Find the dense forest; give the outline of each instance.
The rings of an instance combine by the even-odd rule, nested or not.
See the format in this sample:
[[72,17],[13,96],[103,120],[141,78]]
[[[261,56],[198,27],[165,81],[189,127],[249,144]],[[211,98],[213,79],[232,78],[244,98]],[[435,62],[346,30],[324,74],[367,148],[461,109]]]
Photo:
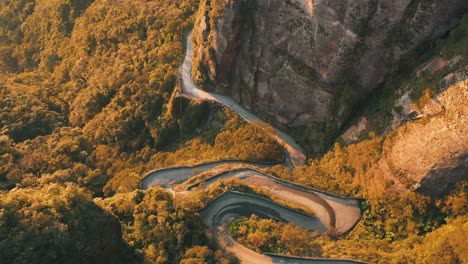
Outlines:
[[312,257],[320,256],[321,250],[320,246],[317,242],[318,235],[314,233],[290,223],[286,224],[282,222],[275,221],[271,219],[260,219],[257,215],[253,215],[249,218],[239,218],[233,221],[230,225],[230,231],[234,238],[241,243],[258,252],[274,252],[288,255]]
[[[228,158],[275,161],[283,160],[282,150],[259,124],[247,124],[235,114],[216,105],[171,98],[184,48],[183,37],[192,25],[198,2],[189,0],[178,1],[22,0],[0,2],[0,154],[1,218],[0,253],[3,261],[10,263],[65,263],[130,262],[172,263],[184,260],[188,263],[223,263],[224,256],[205,236],[194,211],[181,208],[163,191],[135,192],[144,172],[160,167]],[[98,196],[101,202],[93,201]]]
[[[171,97],[177,87],[178,68],[182,59],[185,34],[192,28],[198,0],[153,1],[139,0],[1,0],[0,8],[0,257],[7,263],[236,263],[235,258],[223,252],[206,233],[197,211],[210,199],[228,188],[267,195],[264,191],[232,181],[186,196],[172,196],[163,189],[137,190],[140,180],[147,171],[173,165],[184,165],[222,159],[234,159],[278,162],[284,159],[282,148],[268,135],[272,131],[260,124],[247,124],[236,114],[216,104]],[[447,263],[468,262],[464,241],[466,237],[468,183],[460,183],[454,191],[442,197],[433,198],[414,192],[383,192],[392,183],[370,177],[369,167],[379,159],[384,145],[390,137],[374,134],[358,143],[349,145],[337,143],[323,156],[309,160],[308,164],[293,171],[286,167],[278,166],[268,171],[283,178],[330,192],[364,198],[362,220],[350,234],[337,240],[331,232],[323,236],[305,232],[294,226],[254,217],[239,220],[231,225],[232,232],[238,240],[258,251],[275,251],[286,254],[331,257],[344,257],[386,263]],[[461,36],[452,43],[466,43],[468,22],[459,28]]]

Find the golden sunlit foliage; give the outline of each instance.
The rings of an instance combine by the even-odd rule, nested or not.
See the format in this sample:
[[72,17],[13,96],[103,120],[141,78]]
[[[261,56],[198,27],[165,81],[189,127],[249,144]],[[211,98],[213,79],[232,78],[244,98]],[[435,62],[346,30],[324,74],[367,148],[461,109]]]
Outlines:
[[165,190],[157,188],[146,191],[135,191],[130,193],[120,194],[103,200],[97,199],[98,204],[110,211],[118,217],[123,227],[123,236],[130,246],[143,256],[146,263],[233,263],[230,257],[219,251],[214,249],[213,244],[206,236],[203,230],[203,224],[197,213],[197,207],[192,206],[191,202],[182,198],[175,199]]
[[[129,263],[234,263],[233,258],[218,250],[203,231],[203,226],[197,212],[207,201],[224,191],[233,189],[262,194],[261,190],[232,181],[222,182],[205,191],[198,191],[192,196],[172,196],[164,190],[135,191],[144,173],[150,170],[175,165],[184,165],[223,159],[239,159],[272,162],[283,161],[284,155],[280,147],[268,134],[273,131],[260,124],[246,124],[235,114],[212,103],[192,102],[171,98],[177,80],[178,70],[183,55],[185,35],[193,23],[199,0],[152,1],[140,0],[0,0],[0,254],[2,263],[94,263],[98,262]],[[360,143],[347,146],[336,144],[330,152],[291,172],[288,168],[276,167],[273,172],[290,180],[335,193],[366,198],[361,223],[346,237],[335,242],[326,236],[319,238],[296,227],[254,217],[235,223],[237,237],[257,250],[270,250],[282,253],[315,256],[356,258],[376,262],[445,263],[468,262],[464,247],[467,225],[467,183],[462,183],[450,194],[436,200],[411,192],[389,192],[392,182],[372,173],[372,168],[380,158],[384,138],[372,136]],[[457,54],[467,48],[463,41],[442,50],[444,54]],[[305,131],[304,138],[327,139],[319,130]],[[466,22],[456,31],[460,35],[466,31]],[[208,12],[219,13],[219,5]],[[198,76],[201,82],[208,80],[206,76]]]
[[[178,165],[193,165],[203,162],[227,159],[234,159],[269,162],[281,162],[284,157],[282,149],[268,134],[268,129],[258,124],[251,124],[243,122],[232,116],[234,114],[228,110],[214,113],[219,116],[217,120],[212,120],[209,126],[217,125],[212,123],[220,122],[226,124],[226,128],[222,129],[220,133],[216,134],[214,140],[206,137],[205,132],[212,134],[208,131],[204,131],[200,137],[194,137],[186,142],[175,151],[156,151],[147,147],[135,154],[123,156],[121,153],[117,163],[110,164],[107,170],[107,174],[114,175],[104,187],[104,191],[105,195],[110,195],[117,192],[129,192],[138,188],[141,179],[145,172],[155,169]],[[111,159],[108,147],[102,146],[94,153],[104,155],[97,160],[105,161]],[[214,141],[213,146],[209,141]],[[180,131],[175,133],[180,135]],[[177,141],[177,136],[173,136]]]
[[[284,158],[281,149],[271,138],[266,136],[264,129],[254,125],[246,125],[232,113],[209,115],[216,108],[208,103],[188,103],[178,115],[170,112],[168,104],[183,51],[183,34],[191,24],[190,16],[197,7],[197,1],[126,1],[122,2],[57,0],[53,1],[30,1],[4,2],[0,5],[4,37],[0,44],[5,49],[11,49],[8,60],[3,57],[2,63],[12,73],[0,76],[4,82],[0,88],[0,107],[2,144],[0,148],[0,181],[4,187],[37,185],[36,179],[43,177],[46,182],[74,181],[100,195],[108,179],[115,178],[106,188],[106,194],[135,190],[140,176],[146,171],[164,166],[226,158],[278,161]],[[175,149],[188,140],[182,150],[161,152],[163,148]],[[199,131],[209,120],[208,129],[203,128]],[[228,127],[218,135],[224,125]]]
[[[190,17],[198,5],[196,1],[124,1],[116,2],[84,0],[77,1],[63,0],[24,0],[0,2],[0,58],[1,64],[0,107],[2,144],[0,152],[0,181],[5,188],[20,183],[24,186],[34,185],[35,179],[50,174],[47,181],[74,181],[92,189],[98,196],[107,180],[120,171],[108,171],[109,162],[130,156],[145,146],[154,146],[167,139],[159,136],[164,133],[162,121],[157,118],[166,110],[165,106],[175,85],[178,66],[183,52],[183,33],[191,26]],[[109,153],[105,155],[96,153],[104,147]],[[104,162],[98,158],[109,158]],[[60,176],[54,174],[60,170]]]
[[239,218],[230,223],[229,229],[231,233],[236,240],[250,248],[258,252],[273,252],[288,255],[316,257],[321,255],[321,249],[318,243],[315,242],[318,235],[303,228],[294,225],[290,223],[286,224],[287,223],[278,222],[271,219],[261,219],[254,215],[253,215],[249,218]]
[[468,228],[466,215],[452,219],[452,218],[447,219],[447,223],[443,226],[425,236],[410,235],[406,239],[390,243],[384,240],[380,240],[366,239],[365,237],[357,235],[358,232],[354,231],[355,235],[351,234],[345,239],[333,241],[326,237],[319,237],[316,242],[322,246],[325,257],[352,258],[376,263],[466,263],[467,257],[464,241],[466,240],[467,227]]
[[391,138],[372,137],[358,143],[345,146],[336,143],[334,148],[322,157],[310,160],[308,165],[296,168],[292,174],[289,169],[279,166],[273,167],[270,172],[290,180],[319,189],[348,196],[355,196],[365,198],[361,205],[363,212],[362,219],[354,229],[345,238],[335,241],[323,236],[318,239],[323,249],[324,256],[331,257],[349,258],[381,263],[395,262],[416,263],[431,263],[426,255],[435,250],[432,260],[439,258],[445,259],[444,263],[456,263],[463,255],[457,243],[445,243],[443,239],[435,235],[448,227],[443,225],[445,221],[449,222],[458,223],[456,228],[462,228],[459,224],[460,218],[466,218],[467,208],[467,182],[461,182],[457,189],[443,198],[431,198],[410,190],[401,190],[395,187],[392,181],[375,173],[375,166],[381,158],[383,141]]
[[[198,262],[217,263],[230,263],[212,244],[208,248],[194,211],[178,211],[173,206],[170,198],[162,194],[148,194],[147,201],[117,198],[119,208],[132,205],[124,212],[112,210],[123,224],[125,240],[131,247],[123,247],[118,226],[112,217],[101,212],[90,200],[94,197],[134,191],[145,172],[156,168],[228,158],[276,161],[284,159],[279,146],[258,125],[247,125],[234,114],[210,103],[186,103],[181,109],[176,101],[170,103],[184,49],[184,36],[193,23],[192,15],[198,7],[198,0],[159,1],[55,0],[0,1],[0,187],[3,191],[1,198],[13,196],[20,202],[27,193],[34,201],[17,204],[9,198],[2,206],[2,218],[15,213],[13,220],[2,226],[1,257],[9,262],[59,262],[68,256],[87,262],[94,251],[85,245],[82,230],[98,235],[103,234],[101,239],[116,242],[103,250],[100,238],[88,245],[102,251],[94,255],[99,258],[103,255],[124,256],[114,262],[146,261],[152,263]],[[53,196],[49,191],[74,182],[72,191],[87,193],[78,204],[69,196]],[[99,216],[115,229],[112,238],[89,222]],[[155,220],[151,213],[161,216],[166,212],[173,226]],[[83,229],[70,233],[59,228],[82,225]],[[27,221],[31,214],[38,215],[37,226]],[[35,213],[36,206],[52,211],[43,215]],[[191,232],[196,229],[186,240],[180,236]],[[57,248],[57,253],[48,252],[46,248]],[[57,206],[72,202],[63,209]],[[64,243],[62,248],[53,243]],[[75,255],[83,252],[82,259]],[[48,203],[56,200],[60,205]],[[132,256],[135,249],[138,257]],[[161,201],[150,201],[150,197]],[[76,221],[70,224],[72,216]]]
[[74,184],[69,183],[65,185],[59,184],[52,184],[39,188],[14,189],[8,193],[4,192],[0,193],[0,252],[2,263],[96,263],[101,262],[124,263],[132,263],[137,259],[130,248],[122,241],[120,224],[115,217],[105,212],[91,201],[91,194],[84,189],[78,187]]

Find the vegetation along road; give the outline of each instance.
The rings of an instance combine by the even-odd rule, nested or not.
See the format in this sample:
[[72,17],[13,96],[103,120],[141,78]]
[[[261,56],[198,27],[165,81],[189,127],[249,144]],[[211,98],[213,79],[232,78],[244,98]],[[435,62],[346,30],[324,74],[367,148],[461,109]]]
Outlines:
[[[167,188],[174,192],[188,192],[195,188],[205,188],[222,179],[236,178],[251,186],[261,186],[268,189],[270,194],[274,197],[306,209],[304,212],[289,208],[262,197],[250,194],[230,191],[222,194],[210,202],[200,213],[203,220],[220,245],[238,257],[242,263],[354,263],[350,260],[292,257],[269,254],[260,254],[253,251],[236,242],[231,236],[228,226],[232,220],[242,216],[248,216],[255,214],[262,218],[269,218],[285,222],[291,222],[304,228],[322,233],[330,230],[339,235],[347,232],[359,221],[360,215],[359,200],[343,197],[298,185],[261,172],[259,169],[271,167],[277,164],[272,164],[231,160],[222,160],[191,166],[183,166],[160,169],[148,173],[141,181],[141,188],[146,189],[156,186]],[[257,116],[247,111],[230,98],[198,89],[193,81],[191,73],[193,48],[190,33],[187,39],[187,50],[181,69],[181,82],[183,95],[193,99],[199,99],[215,101],[235,111],[248,122],[261,121]],[[305,154],[292,138],[283,132],[275,129],[275,138],[285,150],[286,158],[284,164],[293,168],[305,164]],[[199,174],[208,175],[204,177]]]

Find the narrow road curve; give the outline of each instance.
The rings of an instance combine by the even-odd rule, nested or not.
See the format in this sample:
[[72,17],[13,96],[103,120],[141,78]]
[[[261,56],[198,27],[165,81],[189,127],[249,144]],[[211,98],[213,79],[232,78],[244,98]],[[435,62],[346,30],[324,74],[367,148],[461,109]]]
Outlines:
[[[264,123],[260,118],[246,110],[232,99],[226,96],[207,92],[197,88],[197,87],[193,80],[191,72],[192,68],[193,48],[191,39],[192,37],[192,33],[190,33],[187,38],[187,44],[186,53],[180,71],[182,91],[191,98],[195,98],[213,101],[217,102],[231,109],[239,114],[242,118],[248,122],[256,121]],[[276,135],[273,135],[277,141],[285,150],[286,154],[286,158],[290,166],[294,167],[304,165],[306,160],[306,157],[302,148],[296,143],[294,139],[285,133],[275,128],[274,129]]]
[[273,254],[260,254],[245,247],[234,240],[230,234],[229,223],[234,219],[242,216],[246,217],[255,214],[262,218],[274,219],[280,221],[293,223],[309,230],[323,230],[322,223],[312,217],[300,212],[296,211],[290,209],[272,202],[264,198],[240,192],[228,191],[219,196],[206,205],[200,213],[206,224],[211,227],[211,231],[217,239],[218,243],[226,250],[236,255],[241,263],[250,263],[254,264],[271,263],[301,264],[302,263],[312,264],[323,263],[329,264],[354,263],[363,263],[352,260],[343,259],[309,258],[289,256]]
[[217,161],[209,162],[191,166],[179,166],[160,169],[154,170],[147,173],[143,178],[140,183],[140,189],[148,189],[153,186],[157,186],[165,188],[171,188],[173,185],[181,183],[187,180],[192,177],[221,165],[240,166],[255,166],[261,168],[268,168],[277,165],[277,163],[273,163],[253,162],[238,160],[221,160]]
[[[259,264],[264,263],[359,263],[351,260],[291,257],[272,254],[259,254],[238,243],[231,237],[228,226],[233,219],[240,216],[249,216],[253,213],[265,218],[271,218],[281,221],[294,223],[299,226],[322,233],[333,228],[337,234],[342,234],[348,231],[358,222],[360,215],[359,200],[338,196],[302,186],[277,178],[250,167],[255,166],[261,168],[271,167],[276,164],[270,164],[232,160],[223,161],[210,162],[192,166],[183,166],[159,169],[148,173],[143,178],[140,185],[141,189],[147,189],[153,186],[159,186],[170,189],[175,185],[182,183],[203,172],[216,171],[212,176],[202,180],[200,186],[187,184],[187,191],[195,187],[204,188],[221,179],[236,178],[250,185],[261,186],[268,189],[273,196],[308,208],[315,212],[316,216],[312,216],[280,205],[267,199],[254,195],[229,191],[222,194],[210,202],[200,212],[201,217],[221,246],[238,257],[241,263]],[[215,101],[233,110],[248,122],[257,121],[262,122],[260,118],[246,110],[229,97],[208,92],[198,89],[193,81],[191,73],[193,49],[191,40],[192,34],[190,33],[187,38],[187,45],[186,54],[180,70],[182,93],[189,98]],[[301,147],[297,145],[293,138],[274,128],[276,141],[284,148],[286,156],[285,164],[293,168],[305,164],[306,157]],[[216,169],[226,165],[233,166],[238,169]]]
[[249,217],[254,214],[262,218],[271,219],[284,222],[292,222],[299,226],[309,230],[324,230],[325,227],[315,218],[297,211],[292,210],[283,206],[279,205],[261,197],[238,192],[228,191],[219,196],[207,205],[200,213],[206,224],[211,227],[215,227],[211,231],[226,250],[234,253],[239,259],[241,263],[273,263],[271,257],[266,256],[255,252],[241,245],[232,238],[229,229],[229,224],[231,220],[242,216]]
[[360,218],[360,212],[359,201],[355,199],[334,195],[286,181],[282,179],[269,175],[255,169],[249,168],[241,168],[218,173],[206,179],[201,183],[187,186],[187,191],[197,187],[203,189],[220,180],[227,179],[236,178],[249,185],[256,186],[260,186],[268,190],[269,194],[282,200],[302,206],[311,210],[326,229],[316,229],[320,234],[328,230],[333,230],[336,235],[342,235],[353,228]]

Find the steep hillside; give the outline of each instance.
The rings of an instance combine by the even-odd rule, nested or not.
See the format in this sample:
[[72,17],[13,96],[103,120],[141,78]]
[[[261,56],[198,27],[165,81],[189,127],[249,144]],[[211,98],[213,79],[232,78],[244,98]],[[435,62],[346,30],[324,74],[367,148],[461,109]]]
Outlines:
[[[144,194],[135,192],[145,172],[165,166],[197,163],[225,158],[275,161],[283,159],[282,150],[262,128],[253,124],[247,124],[233,113],[215,104],[173,98],[172,94],[177,85],[177,75],[184,48],[184,35],[193,25],[193,15],[198,7],[198,1],[184,0],[177,1],[37,0],[0,1],[0,223],[0,257],[8,263],[155,263],[177,263],[184,259],[197,259],[192,254],[200,249],[207,254],[203,259],[212,262],[230,262],[201,232],[194,207],[176,209],[172,206],[163,207],[172,201],[165,192],[152,200],[142,201]],[[153,221],[155,211],[166,216],[174,224],[171,228],[166,222]],[[148,215],[133,210],[138,204]],[[152,212],[144,208],[159,206]],[[107,198],[120,193],[124,193],[116,198]],[[128,211],[128,204],[132,204],[132,211]]]
[[[467,182],[468,20],[466,0],[341,1],[283,0],[177,0],[15,0],[0,2],[0,260],[13,263],[236,263],[235,259],[223,252],[205,232],[199,212],[210,200],[226,190],[259,191],[262,184],[250,188],[235,181],[218,183],[211,188],[178,195],[159,188],[138,191],[142,177],[147,171],[178,165],[184,166],[223,159],[234,159],[269,162],[270,168],[258,169],[298,183],[333,193],[361,198],[362,219],[349,234],[338,237],[334,229],[319,237],[305,234],[294,227],[252,217],[243,225],[240,239],[263,247],[272,240],[271,250],[325,257],[341,257],[383,263],[463,263],[468,261],[464,243],[466,239],[468,186]],[[263,119],[291,133],[310,154],[307,164],[293,169],[271,164],[285,160],[284,151],[270,135],[274,131],[256,123],[247,123],[234,112],[218,104],[180,97],[178,78],[186,34],[193,27],[195,49],[193,75],[203,88],[229,95]],[[199,173],[195,167],[187,168],[194,175]],[[272,229],[286,227],[283,233]]]
[[466,103],[468,99],[468,72],[465,66],[462,72],[455,72],[456,77],[459,81],[452,84],[442,92],[425,102],[419,102],[425,104],[422,108],[422,113],[418,120],[406,124],[392,132],[384,144],[383,149],[383,159],[379,162],[376,174],[384,175],[389,178],[393,178],[395,182],[401,184],[408,189],[417,189],[426,195],[435,196],[441,196],[454,188],[456,183],[461,180],[468,180],[467,156],[468,152],[468,111]]
[[138,259],[129,246],[123,241],[121,227],[116,217],[105,211],[92,202],[90,193],[70,183],[65,186],[54,184],[38,188],[25,188],[12,190],[7,194],[0,191],[0,205],[2,209],[0,216],[2,223],[0,230],[0,252],[3,263],[133,263]]
[[441,196],[452,190],[458,181],[467,180],[466,154],[468,150],[467,89],[468,85],[467,81],[468,73],[467,63],[468,27],[468,16],[465,15],[456,28],[451,31],[444,39],[439,40],[430,48],[426,49],[425,55],[419,58],[415,52],[405,55],[394,67],[389,79],[382,91],[382,95],[373,96],[374,102],[364,107],[361,115],[355,117],[356,124],[347,129],[342,135],[342,139],[348,143],[362,140],[370,132],[386,135],[382,151],[382,159],[378,162],[376,174],[383,175],[395,183],[394,188],[403,189],[417,190],[428,196]]
[[[363,105],[331,149],[323,155],[310,160],[308,164],[291,172],[282,168],[274,168],[273,172],[287,179],[320,189],[365,198],[363,219],[349,235],[335,242],[320,238],[325,255],[332,257],[350,257],[378,263],[400,262],[409,263],[465,263],[467,256],[460,241],[467,235],[462,231],[467,212],[468,172],[467,164],[468,138],[467,102],[468,98],[468,64],[466,59],[468,55],[468,16],[465,15],[449,34],[426,48],[423,54],[416,50],[408,53],[394,63],[384,86],[371,96],[369,102]],[[459,230],[460,236],[448,230]],[[446,239],[450,232],[454,238]]]
[[301,1],[255,1],[213,0],[203,1],[195,27],[195,43],[194,76],[198,82],[219,92],[231,95],[247,107],[276,123],[290,127],[304,127],[316,133],[314,140],[316,145],[326,137],[319,131],[335,132],[350,116],[359,103],[365,103],[369,93],[385,81],[392,61],[426,41],[440,37],[450,29],[468,6],[467,1],[410,1]]
[[376,174],[385,175],[394,182],[396,188],[418,190],[429,195],[440,195],[453,188],[457,181],[466,179],[466,152],[468,148],[466,110],[466,59],[467,17],[460,20],[468,7],[465,1],[342,1],[338,3],[331,1],[231,1],[214,0],[202,2],[195,26],[194,41],[196,45],[193,74],[203,87],[231,95],[247,107],[278,125],[287,125],[300,143],[313,153],[324,151],[328,144],[332,144],[341,129],[345,143],[356,142],[366,137],[369,132],[386,136]]

